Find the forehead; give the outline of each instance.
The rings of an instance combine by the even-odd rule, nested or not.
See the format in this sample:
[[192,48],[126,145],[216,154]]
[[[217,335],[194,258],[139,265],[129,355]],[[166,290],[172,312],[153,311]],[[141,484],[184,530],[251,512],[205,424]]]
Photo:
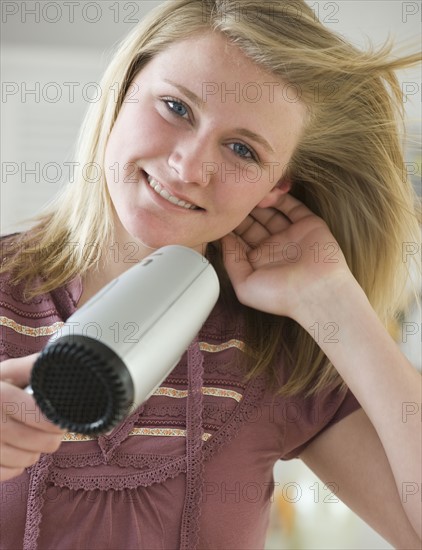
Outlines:
[[153,58],[137,77],[152,82],[174,82],[187,88],[197,96],[203,104],[202,109],[205,115],[212,112],[215,122],[224,121],[230,124],[249,121],[254,127],[254,131],[264,132],[276,142],[280,127],[284,127],[283,136],[288,133],[298,137],[303,127],[306,115],[306,107],[300,100],[297,88],[255,63],[238,47],[232,43],[221,33],[209,32],[202,35],[188,38],[172,44]]
[[[201,36],[192,37],[173,43],[151,60],[147,67],[157,75],[164,73],[196,80],[198,84],[206,84],[207,82],[222,83],[226,84],[225,88],[229,91],[229,86],[237,84],[249,85],[266,83],[268,87],[280,87],[284,83],[280,78],[261,67],[244,54],[240,48],[233,44],[221,33],[209,32]],[[246,100],[248,94],[243,94]]]

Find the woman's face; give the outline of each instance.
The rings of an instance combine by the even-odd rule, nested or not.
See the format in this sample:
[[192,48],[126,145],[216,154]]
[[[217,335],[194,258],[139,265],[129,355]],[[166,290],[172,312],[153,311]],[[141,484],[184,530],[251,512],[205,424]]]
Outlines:
[[151,248],[172,244],[183,244],[203,253],[206,243],[217,240],[237,227],[255,206],[270,207],[288,187],[277,186],[299,139],[304,124],[305,108],[295,95],[296,90],[254,64],[237,47],[230,45],[222,35],[210,33],[173,44],[154,58],[138,73],[131,86],[114,125],[106,148],[105,165],[108,189],[121,225],[117,239],[136,240]]

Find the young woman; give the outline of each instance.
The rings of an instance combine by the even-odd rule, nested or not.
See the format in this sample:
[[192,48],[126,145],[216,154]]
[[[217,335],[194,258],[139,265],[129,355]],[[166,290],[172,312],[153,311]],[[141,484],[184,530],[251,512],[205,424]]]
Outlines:
[[[151,12],[123,42],[102,80],[102,101],[92,105],[79,136],[79,176],[29,232],[3,238],[4,261],[1,278],[3,436],[1,446],[3,548],[135,548],[140,549],[263,548],[273,485],[272,471],[275,460],[299,457],[323,480],[335,484],[337,495],[397,548],[420,548],[421,535],[420,462],[420,378],[384,327],[405,307],[410,256],[403,257],[404,243],[419,242],[418,206],[410,183],[404,177],[400,134],[401,96],[394,70],[417,61],[417,56],[390,58],[390,50],[362,53],[323,27],[304,2],[241,2],[212,0],[171,0]],[[221,299],[180,363],[152,397],[110,434],[95,438],[62,432],[39,415],[32,398],[24,392],[36,354],[67,318],[105,284],[158,247],[179,243],[205,254],[218,270],[222,288]],[[248,487],[261,488],[260,498],[248,498]],[[121,85],[118,100],[113,93],[116,81]]]

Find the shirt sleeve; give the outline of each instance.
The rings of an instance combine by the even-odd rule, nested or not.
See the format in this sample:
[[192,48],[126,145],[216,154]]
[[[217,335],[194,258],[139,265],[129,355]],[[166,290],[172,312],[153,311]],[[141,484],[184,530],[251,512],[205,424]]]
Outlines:
[[288,399],[286,406],[286,411],[290,411],[285,417],[284,428],[283,449],[280,459],[285,460],[289,460],[293,458],[298,458],[300,454],[307,446],[312,441],[323,431],[330,427],[361,407],[361,406],[353,394],[349,389],[341,391],[337,388],[330,391],[324,391],[307,398],[302,398],[299,396]]

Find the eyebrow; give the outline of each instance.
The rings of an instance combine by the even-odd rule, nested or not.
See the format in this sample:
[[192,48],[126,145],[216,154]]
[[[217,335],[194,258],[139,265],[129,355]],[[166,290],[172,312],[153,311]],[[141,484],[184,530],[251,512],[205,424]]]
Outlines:
[[[164,81],[175,87],[187,97],[202,111],[203,111],[205,103],[202,99],[190,90],[184,86],[176,83],[168,79],[164,79]],[[234,131],[242,135],[259,143],[267,152],[275,154],[274,150],[272,148],[266,140],[261,136],[252,131],[245,128],[236,128]]]

